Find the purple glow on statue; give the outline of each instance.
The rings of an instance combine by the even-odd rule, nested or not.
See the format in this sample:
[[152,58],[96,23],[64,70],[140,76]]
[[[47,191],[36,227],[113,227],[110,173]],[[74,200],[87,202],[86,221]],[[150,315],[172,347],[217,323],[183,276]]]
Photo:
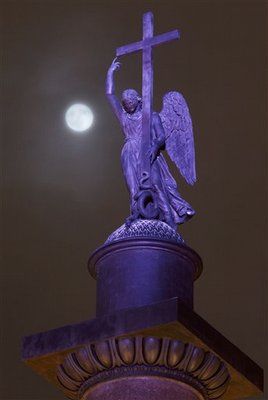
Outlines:
[[131,216],[126,220],[127,225],[140,218],[162,220],[174,228],[179,224],[184,222],[194,215],[194,211],[188,203],[180,197],[175,180],[170,173],[164,157],[160,152],[165,148],[187,182],[192,185],[196,180],[193,134],[191,119],[187,105],[182,95],[176,91],[165,94],[163,101],[163,108],[160,114],[152,111],[153,83],[152,47],[179,38],[179,31],[176,30],[153,37],[153,14],[149,12],[143,15],[143,40],[127,45],[118,48],[116,52],[117,57],[142,50],[143,61],[142,66],[142,100],[134,89],[124,90],[121,103],[115,96],[113,75],[116,70],[120,68],[121,63],[115,59],[108,70],[106,84],[106,94],[115,114],[119,121],[125,136],[125,143],[122,150],[121,157],[122,167],[131,198]]

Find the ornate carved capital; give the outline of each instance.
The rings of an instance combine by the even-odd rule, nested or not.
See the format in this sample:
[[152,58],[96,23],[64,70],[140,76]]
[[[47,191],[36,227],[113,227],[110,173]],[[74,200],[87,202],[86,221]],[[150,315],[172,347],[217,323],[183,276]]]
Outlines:
[[137,337],[114,338],[86,346],[73,353],[69,354],[58,368],[57,377],[67,396],[73,399],[81,399],[85,391],[98,383],[114,380],[124,377],[143,376],[158,376],[176,380],[187,384],[198,390],[205,399],[215,399],[223,395],[229,384],[230,376],[225,364],[215,355],[191,344],[168,338],[163,338],[136,336]]

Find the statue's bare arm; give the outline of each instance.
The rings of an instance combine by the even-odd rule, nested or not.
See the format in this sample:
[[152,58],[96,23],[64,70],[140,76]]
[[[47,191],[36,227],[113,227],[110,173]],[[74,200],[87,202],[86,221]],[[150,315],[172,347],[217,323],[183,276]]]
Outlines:
[[106,95],[109,102],[116,116],[121,123],[122,107],[119,101],[114,92],[114,79],[113,75],[115,71],[119,69],[121,64],[114,59],[111,65],[108,70],[107,74],[106,83]]

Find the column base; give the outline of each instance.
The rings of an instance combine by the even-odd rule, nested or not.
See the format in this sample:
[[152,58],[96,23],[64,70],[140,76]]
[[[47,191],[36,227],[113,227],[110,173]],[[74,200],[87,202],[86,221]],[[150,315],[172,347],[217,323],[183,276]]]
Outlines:
[[148,336],[132,336],[128,337],[119,337],[91,344],[67,355],[62,363],[57,367],[57,377],[63,391],[69,398],[83,400],[119,400],[123,399],[134,400],[161,400],[166,398],[170,400],[180,398],[192,400],[217,399],[225,393],[229,385],[230,375],[225,363],[212,353],[190,343],[184,343],[179,340],[167,338],[160,338]]
[[[222,396],[222,400],[239,400],[243,398],[261,396],[263,388],[263,370],[203,319],[175,298],[143,307],[124,310],[111,315],[66,326],[25,337],[22,346],[22,357],[26,364],[36,372],[61,390],[64,388],[57,377],[59,365],[65,365],[67,358],[71,363],[76,360],[77,356],[73,357],[72,353],[78,354],[94,344],[93,354],[100,356],[104,352],[96,344],[105,343],[115,337],[120,338],[143,336],[158,337],[161,342],[166,338],[179,342],[188,343],[185,348],[201,348],[204,353],[210,353],[225,363],[231,377],[228,389]],[[87,373],[82,378],[83,382],[90,380],[92,385],[94,378],[94,385],[83,387],[84,392],[78,392],[81,400],[88,389],[93,391],[93,387],[108,381],[108,380],[97,381],[93,376],[94,369],[87,371],[89,364],[83,366],[80,374]],[[69,398],[79,399],[77,389],[81,387],[81,379],[77,376],[71,390],[66,387],[64,390]],[[174,364],[163,364],[162,367],[168,367],[174,374]],[[109,367],[108,358],[101,356],[102,362]],[[102,369],[102,374],[98,373],[99,377],[104,377],[106,367]],[[113,368],[125,367],[128,365],[117,365]],[[180,364],[180,379],[183,371]],[[103,397],[103,400],[110,400],[109,397]],[[131,363],[133,358],[125,359]],[[192,364],[186,361],[188,368]],[[157,365],[149,365],[151,369]],[[67,365],[65,370],[69,376]],[[123,374],[116,378],[124,378]],[[169,399],[167,394],[163,399]],[[169,379],[166,375],[162,378]],[[196,390],[196,386],[191,385]]]

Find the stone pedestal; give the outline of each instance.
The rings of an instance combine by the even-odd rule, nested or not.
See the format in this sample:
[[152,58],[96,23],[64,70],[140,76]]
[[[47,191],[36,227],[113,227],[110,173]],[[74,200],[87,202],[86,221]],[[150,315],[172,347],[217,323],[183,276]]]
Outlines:
[[23,341],[23,358],[26,363],[65,393],[68,398],[79,400],[198,400],[213,399],[234,400],[261,394],[263,382],[263,371],[250,359],[193,311],[193,282],[200,275],[202,268],[201,259],[193,250],[186,246],[179,235],[167,225],[161,222],[144,220],[133,223],[130,228],[123,226],[111,235],[105,244],[89,258],[89,272],[97,281],[97,318],[26,337]]
[[142,306],[171,298],[176,297],[185,303],[189,308],[193,308],[193,282],[201,274],[202,268],[202,263],[200,257],[190,248],[182,244],[175,243],[165,240],[133,238],[122,240],[104,245],[93,254],[89,261],[89,270],[92,276],[97,279],[97,317],[110,314],[122,309]]

